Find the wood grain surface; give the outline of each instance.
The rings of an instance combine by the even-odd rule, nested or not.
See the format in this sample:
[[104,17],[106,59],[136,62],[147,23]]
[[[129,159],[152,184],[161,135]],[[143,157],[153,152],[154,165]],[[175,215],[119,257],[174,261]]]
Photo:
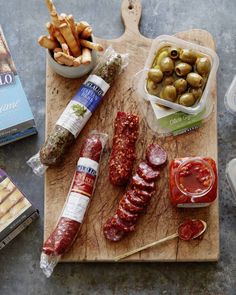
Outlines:
[[[163,170],[156,194],[151,201],[146,214],[140,218],[136,231],[117,243],[108,242],[103,236],[102,225],[114,212],[125,188],[117,188],[111,185],[108,178],[108,161],[111,149],[114,121],[117,111],[125,111],[135,113],[142,117],[135,92],[132,88],[133,75],[143,67],[149,52],[152,40],[141,35],[138,28],[141,15],[141,6],[138,0],[133,1],[125,0],[122,3],[122,17],[125,27],[125,32],[119,39],[109,40],[96,39],[106,47],[111,45],[118,51],[122,53],[129,53],[129,64],[106,95],[104,100],[85,127],[78,138],[75,145],[68,152],[64,161],[60,167],[47,170],[45,178],[45,230],[44,234],[45,240],[53,229],[57,221],[64,204],[77,161],[82,140],[91,130],[95,129],[108,133],[109,139],[101,163],[97,186],[81,231],[71,251],[63,257],[63,262],[102,261],[112,262],[114,257],[123,253],[174,233],[178,225],[186,218],[200,218],[206,221],[208,225],[207,231],[202,241],[185,242],[177,239],[168,242],[160,246],[149,249],[129,257],[124,261],[217,261],[219,256],[219,217],[218,200],[208,208],[194,209],[176,209],[171,206],[169,198],[168,179],[168,166]],[[144,157],[145,148],[151,142],[156,142],[164,147],[168,153],[169,160],[177,157],[190,156],[209,156],[217,160],[217,115],[214,111],[210,119],[203,127],[195,131],[175,137],[159,138],[144,123],[141,119],[140,134],[137,144],[137,162]],[[85,78],[72,80],[66,79],[54,73],[47,64],[46,93],[46,135],[52,130],[55,123],[69,101]],[[191,30],[176,34],[181,38],[215,49],[213,37],[207,31],[199,30]],[[216,85],[215,82],[210,95],[215,102],[215,111],[217,103]]]

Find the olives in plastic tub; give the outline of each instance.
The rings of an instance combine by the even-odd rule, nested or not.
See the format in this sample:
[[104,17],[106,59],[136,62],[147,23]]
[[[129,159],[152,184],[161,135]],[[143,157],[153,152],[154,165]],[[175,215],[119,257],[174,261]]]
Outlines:
[[[189,114],[195,115],[206,110],[208,100],[210,95],[210,91],[214,82],[219,64],[219,60],[217,54],[209,48],[185,41],[176,37],[165,35],[163,35],[153,40],[151,48],[143,71],[138,82],[138,92],[143,98],[156,104]],[[156,68],[156,79],[160,82],[147,83],[148,75],[147,69],[151,70],[154,74]],[[177,95],[175,99],[174,89],[165,90],[167,85],[175,87]],[[176,83],[176,80],[183,78],[187,83],[187,90],[182,90],[186,87],[184,81]],[[184,100],[179,98],[186,93]],[[168,94],[166,98],[165,95],[166,91]],[[162,84],[163,87],[157,84]],[[183,100],[183,103],[179,103]]]
[[[145,122],[150,129],[159,137],[173,136],[181,134],[196,129],[200,127],[208,121],[213,113],[215,105],[214,100],[213,92],[211,90],[208,99],[205,106],[203,110],[196,114],[189,114],[166,107],[157,103],[155,95],[148,97],[144,96],[142,91],[142,86],[140,82],[140,78],[144,75],[147,76],[150,69],[142,69],[134,75],[132,86],[133,90],[134,89],[138,107],[141,114]],[[178,83],[174,85],[173,76],[167,76],[164,84],[165,88],[164,95],[168,95],[170,101],[175,97],[179,88]],[[182,104],[191,104],[190,100],[195,96],[199,95],[198,89],[191,88],[188,97],[182,97]],[[156,93],[161,89],[158,89],[153,81],[149,81],[150,85],[149,87],[152,87],[152,93]],[[182,86],[183,81],[179,84]],[[184,95],[184,92],[180,96]],[[175,87],[176,93],[174,90]]]
[[236,75],[235,75],[233,80],[225,95],[224,102],[225,100],[225,105],[228,111],[232,113],[232,114],[236,114]]

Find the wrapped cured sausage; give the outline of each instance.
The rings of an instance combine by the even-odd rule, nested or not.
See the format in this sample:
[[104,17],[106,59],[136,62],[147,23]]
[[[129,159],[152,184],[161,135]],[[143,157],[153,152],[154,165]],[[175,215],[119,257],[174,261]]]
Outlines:
[[109,47],[101,58],[98,64],[92,73],[81,86],[75,95],[68,104],[56,123],[53,131],[48,137],[38,153],[29,159],[27,163],[33,170],[35,174],[42,175],[48,167],[58,165],[61,161],[68,148],[74,143],[79,134],[102,100],[104,96],[128,62],[127,54],[120,54],[110,47]]
[[91,198],[95,187],[98,171],[99,163],[104,146],[107,139],[107,135],[93,131],[85,140],[81,148],[80,155],[68,195],[59,219],[55,228],[43,245],[43,248],[41,256],[40,266],[47,277],[49,277],[53,271],[54,268],[62,255],[69,251],[78,234]]

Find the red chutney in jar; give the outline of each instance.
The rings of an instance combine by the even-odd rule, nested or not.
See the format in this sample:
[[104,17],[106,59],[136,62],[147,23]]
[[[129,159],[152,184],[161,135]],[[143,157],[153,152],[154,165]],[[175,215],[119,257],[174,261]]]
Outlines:
[[193,157],[192,158],[188,157],[189,158],[181,158],[173,160],[170,164],[169,172],[170,194],[171,201],[174,206],[181,207],[189,208],[200,207],[204,207],[209,205],[216,199],[217,195],[217,170],[215,161],[211,158]]
[[200,220],[194,219],[196,220],[188,220],[181,224],[178,229],[178,233],[179,237],[183,240],[188,241],[192,239],[202,232],[204,228],[204,225],[202,221]]

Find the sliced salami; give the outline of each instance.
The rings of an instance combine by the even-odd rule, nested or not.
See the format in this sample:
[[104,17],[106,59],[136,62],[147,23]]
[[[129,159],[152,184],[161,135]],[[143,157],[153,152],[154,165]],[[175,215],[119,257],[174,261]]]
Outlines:
[[134,213],[132,213],[124,209],[123,207],[119,206],[116,213],[118,214],[118,215],[121,219],[129,222],[130,221],[136,221],[138,217],[138,214]]
[[143,207],[138,206],[130,202],[129,198],[128,197],[126,193],[122,198],[119,203],[119,207],[120,206],[126,210],[132,213],[139,213],[143,211]]
[[137,174],[136,174],[132,177],[132,181],[131,183],[133,187],[138,188],[142,190],[148,191],[152,191],[155,190],[155,184],[152,180],[152,182],[148,182],[146,181]]
[[160,174],[161,173],[157,170],[155,170],[151,167],[145,162],[141,162],[138,167],[137,172],[138,175],[146,181],[149,182],[157,180]]
[[167,158],[167,154],[163,148],[162,148],[157,144],[150,144],[147,149],[146,152],[146,159],[149,165],[153,167],[153,168],[157,168],[161,165],[162,165],[166,162]]
[[[120,240],[126,235],[135,230],[137,221],[140,216],[145,213],[148,205],[152,197],[156,192],[155,187],[155,182],[159,177],[159,171],[158,167],[166,161],[166,156],[165,151],[161,149],[158,145],[153,144],[148,146],[147,155],[147,161],[149,162],[142,161],[139,165],[134,176],[132,177],[129,188],[120,200],[118,208],[112,218],[108,221],[108,225],[105,228],[104,234],[106,238],[115,242]],[[124,114],[120,114],[118,117],[117,122],[120,134],[119,136],[115,135],[115,140],[123,150],[117,155],[115,161],[110,160],[110,169],[113,165],[117,168],[110,170],[110,175],[117,176],[120,172],[123,176],[124,171],[119,169],[116,163],[124,161],[128,164],[127,157],[123,157],[127,150],[123,149],[126,146],[130,147],[130,143],[128,142],[125,127],[126,124],[123,120],[119,121]],[[129,166],[125,165],[122,167],[126,170]],[[157,162],[156,157],[160,157]]]
[[147,203],[150,201],[155,191],[151,192],[148,192],[144,190],[137,189],[135,188],[134,190],[137,195],[143,200]]
[[103,231],[105,238],[111,241],[116,242],[122,239],[125,234],[125,232],[119,229],[113,225],[112,226],[111,219],[108,219],[106,223],[105,223],[103,227]]
[[118,215],[119,214],[115,214],[113,218],[111,220],[112,225],[125,232],[131,232],[135,230],[135,221],[131,222],[132,221],[127,222],[127,221],[121,219]]
[[147,204],[148,203],[139,196],[138,195],[135,191],[136,190],[128,190],[126,194],[131,203],[140,207],[145,207]]

